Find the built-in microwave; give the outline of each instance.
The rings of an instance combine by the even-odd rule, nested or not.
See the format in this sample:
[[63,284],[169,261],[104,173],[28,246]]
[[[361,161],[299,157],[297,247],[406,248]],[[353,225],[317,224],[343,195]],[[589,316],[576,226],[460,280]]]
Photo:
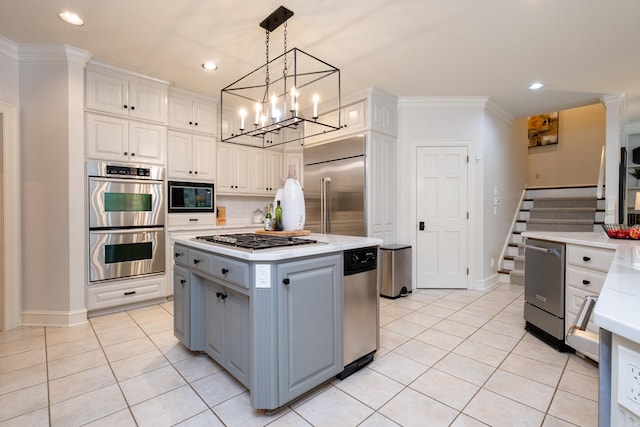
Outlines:
[[168,213],[214,213],[214,183],[168,181]]

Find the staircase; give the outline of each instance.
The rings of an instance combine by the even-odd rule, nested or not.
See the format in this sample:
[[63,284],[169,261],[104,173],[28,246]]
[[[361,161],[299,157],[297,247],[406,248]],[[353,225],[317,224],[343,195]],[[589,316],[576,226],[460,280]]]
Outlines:
[[604,220],[604,199],[596,199],[596,186],[592,187],[556,188],[527,189],[520,206],[518,214],[511,231],[511,235],[504,254],[499,272],[501,281],[514,284],[524,284],[524,255],[523,240],[521,233],[525,231],[542,231],[585,232],[599,231]]

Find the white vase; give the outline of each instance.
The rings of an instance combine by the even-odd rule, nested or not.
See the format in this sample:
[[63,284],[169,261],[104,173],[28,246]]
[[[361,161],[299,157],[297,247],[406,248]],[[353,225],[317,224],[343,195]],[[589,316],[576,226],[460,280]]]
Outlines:
[[304,229],[305,219],[305,207],[303,190],[297,179],[289,178],[285,182],[281,197],[281,202],[283,226],[284,231],[295,231]]

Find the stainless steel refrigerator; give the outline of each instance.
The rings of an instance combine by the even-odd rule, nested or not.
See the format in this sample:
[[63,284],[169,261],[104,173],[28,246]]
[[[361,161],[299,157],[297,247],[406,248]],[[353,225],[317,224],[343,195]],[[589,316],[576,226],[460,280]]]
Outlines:
[[365,199],[365,136],[358,136],[326,144],[304,148],[304,192],[306,212],[305,228],[313,232],[357,236],[366,236]]

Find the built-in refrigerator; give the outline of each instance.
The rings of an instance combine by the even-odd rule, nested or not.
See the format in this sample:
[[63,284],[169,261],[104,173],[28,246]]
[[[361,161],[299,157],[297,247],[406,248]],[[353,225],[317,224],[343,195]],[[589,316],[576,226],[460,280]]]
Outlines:
[[364,136],[356,136],[343,140],[311,147],[305,147],[303,152],[304,170],[304,193],[306,212],[305,228],[313,232],[357,236],[366,236],[365,199],[365,167],[366,145]]

